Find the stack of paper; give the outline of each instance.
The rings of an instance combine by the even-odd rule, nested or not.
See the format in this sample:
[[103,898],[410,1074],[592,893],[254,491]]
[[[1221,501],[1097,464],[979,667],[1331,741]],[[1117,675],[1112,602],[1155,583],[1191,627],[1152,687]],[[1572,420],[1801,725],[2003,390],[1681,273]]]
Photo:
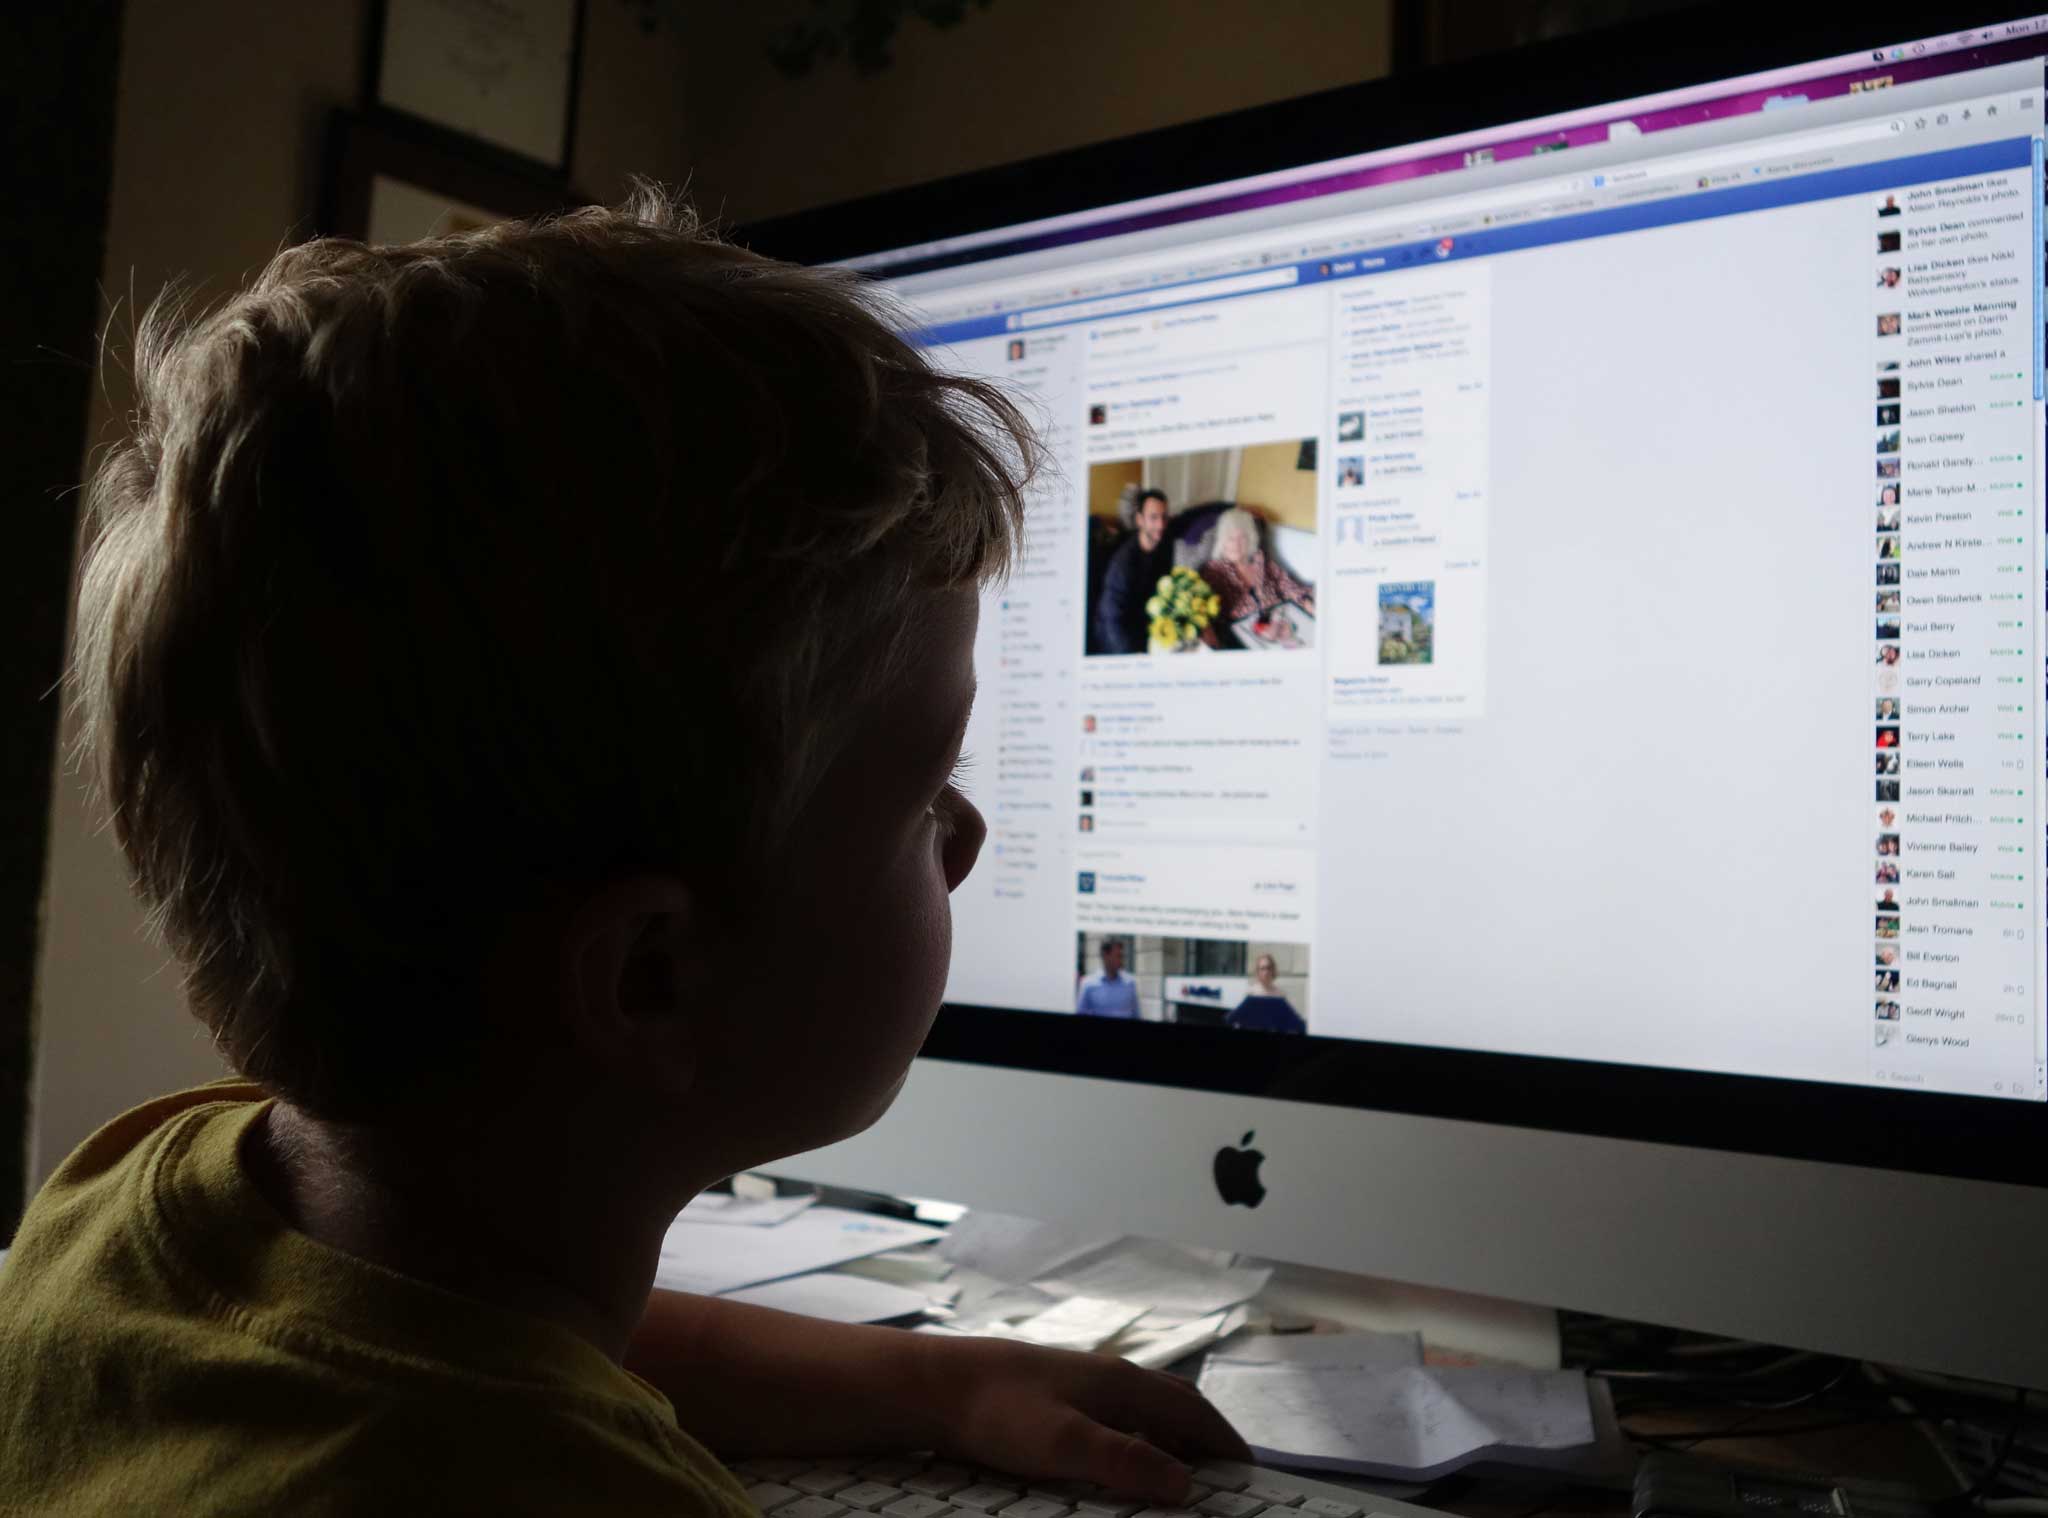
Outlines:
[[657,1268],[656,1284],[668,1289],[712,1295],[826,1269],[844,1262],[938,1239],[941,1230],[861,1212],[823,1206],[810,1206],[769,1226],[733,1226],[729,1223],[697,1221],[686,1212],[667,1230]]
[[1349,1333],[1242,1339],[1211,1354],[1199,1386],[1264,1462],[1389,1478],[1430,1479],[1476,1460],[1516,1460],[1534,1453],[1573,1449],[1593,1443],[1595,1430],[1584,1377],[1577,1371],[1540,1372],[1493,1366],[1424,1366],[1418,1335]]

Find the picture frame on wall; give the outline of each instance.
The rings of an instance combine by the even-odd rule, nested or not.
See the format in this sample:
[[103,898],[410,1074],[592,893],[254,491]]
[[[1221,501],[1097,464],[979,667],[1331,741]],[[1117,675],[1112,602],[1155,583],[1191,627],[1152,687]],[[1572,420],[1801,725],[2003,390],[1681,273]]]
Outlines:
[[554,175],[511,167],[492,158],[452,149],[441,136],[403,118],[338,110],[330,120],[327,169],[320,220],[322,232],[377,244],[402,243],[480,228],[504,220],[534,216],[591,203],[590,199]]
[[377,0],[371,32],[368,101],[378,111],[395,113],[509,157],[565,176],[570,165],[578,92],[585,0]]

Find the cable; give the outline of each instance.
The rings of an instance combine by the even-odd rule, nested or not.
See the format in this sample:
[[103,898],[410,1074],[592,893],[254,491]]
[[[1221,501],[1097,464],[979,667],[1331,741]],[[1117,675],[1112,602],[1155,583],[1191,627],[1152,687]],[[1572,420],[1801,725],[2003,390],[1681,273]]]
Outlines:
[[1971,1508],[1993,1487],[2010,1458],[2024,1419],[2028,1390],[2020,1387],[2014,1394],[2011,1420],[1990,1464],[1970,1487],[1956,1495],[1947,1505],[1956,1508]]

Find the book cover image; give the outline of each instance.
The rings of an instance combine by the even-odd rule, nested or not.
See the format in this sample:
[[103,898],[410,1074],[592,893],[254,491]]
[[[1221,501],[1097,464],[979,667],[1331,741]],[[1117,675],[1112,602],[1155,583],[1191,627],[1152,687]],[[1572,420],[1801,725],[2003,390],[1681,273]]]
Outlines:
[[1378,663],[1383,666],[1429,664],[1433,662],[1434,606],[1434,581],[1382,583],[1379,588],[1380,637]]

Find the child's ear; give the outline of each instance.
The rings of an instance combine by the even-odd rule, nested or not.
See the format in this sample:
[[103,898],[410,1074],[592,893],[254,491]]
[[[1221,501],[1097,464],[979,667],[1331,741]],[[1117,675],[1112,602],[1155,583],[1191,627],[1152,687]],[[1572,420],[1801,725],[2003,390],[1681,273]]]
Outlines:
[[650,1084],[668,1095],[678,1095],[695,1083],[703,1055],[697,1020],[707,1004],[707,960],[702,926],[691,890],[674,877],[644,876],[609,882],[584,900],[570,935],[568,1030],[573,1043],[631,1080]]

